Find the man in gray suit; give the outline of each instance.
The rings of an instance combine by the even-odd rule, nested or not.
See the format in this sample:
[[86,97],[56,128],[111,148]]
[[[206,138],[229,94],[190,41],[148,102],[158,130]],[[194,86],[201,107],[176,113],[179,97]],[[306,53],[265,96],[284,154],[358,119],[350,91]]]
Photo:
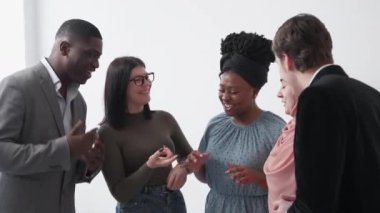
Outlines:
[[96,129],[85,132],[86,106],[85,102],[78,90],[79,84],[84,84],[99,65],[98,59],[102,53],[102,38],[98,29],[92,24],[86,21],[78,19],[72,19],[63,23],[57,32],[52,52],[48,58],[44,58],[36,65],[6,77],[0,84],[0,213],[71,213],[75,212],[74,200],[75,184],[79,182],[88,181],[100,170],[104,157],[104,146],[97,140]]

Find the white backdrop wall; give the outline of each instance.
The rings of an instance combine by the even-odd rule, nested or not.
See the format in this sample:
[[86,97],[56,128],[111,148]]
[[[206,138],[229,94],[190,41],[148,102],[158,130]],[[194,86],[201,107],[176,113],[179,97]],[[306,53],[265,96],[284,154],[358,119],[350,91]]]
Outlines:
[[[88,116],[87,124],[89,128],[96,126],[103,116],[103,103],[102,99],[105,75],[108,64],[116,57],[126,55],[138,56],[144,60],[148,71],[156,72],[156,78],[152,90],[151,108],[169,111],[174,115],[192,146],[196,149],[208,120],[222,110],[217,97],[220,50],[220,40],[229,33],[243,31],[256,32],[272,39],[278,27],[288,18],[302,12],[312,13],[317,16],[325,23],[333,37],[335,62],[343,66],[348,74],[380,90],[378,81],[380,76],[376,67],[380,48],[380,26],[377,21],[380,17],[380,2],[375,0],[360,1],[356,0],[318,0],[310,1],[300,0],[278,1],[237,0],[233,1],[221,0],[163,0],[159,1],[149,0],[130,1],[126,0],[67,0],[63,1],[53,0],[24,0],[25,29],[22,28],[22,3],[17,3],[6,11],[2,6],[1,23],[9,24],[4,19],[16,14],[18,36],[25,31],[26,64],[31,65],[36,63],[44,56],[48,56],[53,43],[55,32],[63,21],[73,18],[82,18],[94,23],[102,32],[104,44],[103,55],[100,60],[100,66],[91,79],[80,89],[88,104]],[[110,194],[101,174],[90,184],[80,184],[77,188],[76,199],[77,213],[91,212],[95,213],[114,212],[115,201]],[[1,68],[7,67],[1,72],[0,77],[10,74],[23,66],[23,59],[24,38],[14,35],[14,31],[6,30],[1,33],[1,39],[7,46],[0,48]],[[278,114],[288,120],[276,95],[280,85],[276,65],[272,64],[269,74],[269,81],[263,88],[258,97],[258,106]],[[208,187],[191,176],[182,190],[184,194],[189,213],[203,212]],[[18,54],[10,54],[16,45]],[[3,38],[4,34],[13,32],[7,37]]]
[[24,23],[23,0],[11,0],[13,1],[0,0],[0,25],[1,29],[0,38],[1,43],[0,52],[0,65],[1,69],[0,74],[0,79],[13,72],[17,70],[21,69],[25,67],[25,48]]

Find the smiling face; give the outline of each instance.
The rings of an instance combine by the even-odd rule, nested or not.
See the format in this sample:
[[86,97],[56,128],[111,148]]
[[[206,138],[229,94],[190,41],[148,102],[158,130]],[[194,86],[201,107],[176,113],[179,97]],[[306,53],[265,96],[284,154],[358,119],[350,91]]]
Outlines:
[[141,112],[143,109],[144,105],[149,103],[150,99],[150,91],[152,84],[148,77],[148,76],[144,66],[138,66],[132,69],[128,85],[127,92],[128,108],[128,112],[131,113]]
[[95,71],[95,69],[99,67],[99,58],[102,53],[102,40],[98,38],[93,37],[86,40],[84,39],[74,39],[70,42],[64,42],[61,44],[66,51],[65,72],[67,81],[69,82],[83,84],[91,77],[91,73]]
[[235,118],[238,119],[242,118],[250,112],[255,101],[256,94],[255,89],[236,73],[230,71],[228,72],[224,72],[220,77],[219,98],[223,106],[224,110],[226,114]]
[[285,54],[284,53],[282,58],[280,58],[276,57],[276,62],[278,65],[279,69],[280,79],[286,82],[288,87],[292,87],[291,88],[297,96],[306,88],[305,80],[308,83],[310,79],[304,79],[304,77],[302,77],[303,73],[295,69],[294,62],[290,57]]
[[298,98],[303,89],[302,85],[297,75],[298,71],[294,70],[294,64],[292,60],[285,53],[281,59],[276,56],[276,63],[278,64],[280,77],[281,87],[277,95],[281,100],[284,103],[285,113],[289,115],[294,117],[295,116],[297,101],[298,103]]
[[281,100],[281,101],[284,105],[285,113],[293,117],[295,116],[296,106],[298,101],[298,97],[291,86],[290,87],[288,83],[286,80],[282,79],[281,80],[281,87],[277,95]]

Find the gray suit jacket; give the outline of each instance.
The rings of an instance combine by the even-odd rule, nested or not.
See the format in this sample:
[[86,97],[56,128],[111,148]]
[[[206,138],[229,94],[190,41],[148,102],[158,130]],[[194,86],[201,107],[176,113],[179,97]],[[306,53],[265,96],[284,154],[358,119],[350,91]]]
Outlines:
[[[71,159],[68,145],[65,136],[62,117],[53,83],[45,67],[40,63],[35,66],[25,69],[3,79],[0,85],[0,213],[75,213],[74,201],[75,183],[86,180],[84,177],[85,163]],[[85,122],[86,114],[86,103],[79,93],[72,103],[73,123],[80,119]]]

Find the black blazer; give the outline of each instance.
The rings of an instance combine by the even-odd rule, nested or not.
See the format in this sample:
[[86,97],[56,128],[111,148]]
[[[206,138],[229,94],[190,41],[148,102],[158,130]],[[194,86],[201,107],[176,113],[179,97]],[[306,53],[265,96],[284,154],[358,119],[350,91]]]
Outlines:
[[295,171],[297,187],[296,200],[287,212],[294,213],[345,213],[349,212],[362,213],[380,213],[380,92],[363,83],[348,77],[340,66],[332,65],[321,70],[312,81],[311,85],[302,92],[299,98],[296,122],[294,149],[295,157]]

